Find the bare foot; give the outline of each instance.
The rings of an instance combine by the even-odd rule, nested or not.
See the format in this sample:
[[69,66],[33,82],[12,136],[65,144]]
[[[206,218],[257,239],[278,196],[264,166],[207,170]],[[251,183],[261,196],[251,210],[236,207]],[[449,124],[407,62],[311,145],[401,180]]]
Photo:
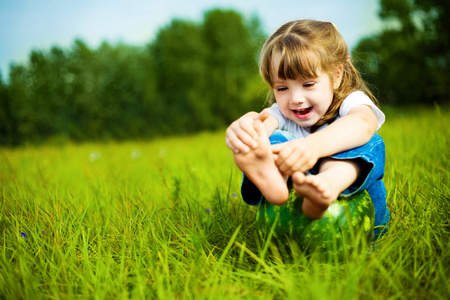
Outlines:
[[234,154],[234,159],[236,164],[240,169],[260,191],[267,201],[275,205],[282,205],[288,200],[289,194],[285,178],[278,169],[275,163],[274,156],[270,148],[270,144],[269,139],[261,124],[257,123],[255,127],[259,136],[258,141],[258,146],[246,153],[240,153]]
[[321,219],[328,208],[337,198],[340,192],[335,187],[332,180],[328,177],[321,174],[315,175],[309,175],[305,176],[302,172],[295,172],[292,176],[293,186],[297,194],[303,196],[303,202],[302,209],[304,214],[310,219]]
[[320,219],[324,214],[332,202],[336,200],[340,193],[353,184],[358,177],[360,172],[360,167],[355,160],[337,160],[330,158],[324,158],[321,164],[318,174],[306,176],[300,172],[296,172],[292,175],[293,185],[296,192],[303,197],[303,202],[302,209],[304,214],[311,219]]

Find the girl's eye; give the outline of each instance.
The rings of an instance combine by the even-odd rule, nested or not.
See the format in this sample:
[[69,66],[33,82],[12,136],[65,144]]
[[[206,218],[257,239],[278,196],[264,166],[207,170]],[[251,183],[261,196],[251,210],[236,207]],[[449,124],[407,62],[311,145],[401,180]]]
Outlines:
[[277,93],[278,92],[285,91],[289,88],[285,87],[280,87],[276,88]]
[[306,88],[313,87],[315,84],[315,82],[307,82],[309,83],[305,83],[304,86]]

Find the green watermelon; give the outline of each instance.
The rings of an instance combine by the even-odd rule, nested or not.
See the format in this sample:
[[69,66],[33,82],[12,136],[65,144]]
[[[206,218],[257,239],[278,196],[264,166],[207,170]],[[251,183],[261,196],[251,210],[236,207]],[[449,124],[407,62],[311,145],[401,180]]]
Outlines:
[[331,254],[332,253],[339,255],[340,257],[348,255],[352,250],[364,244],[368,245],[373,237],[375,215],[373,203],[367,191],[364,191],[347,198],[339,198],[331,204],[322,218],[317,220],[310,220],[302,212],[302,206],[303,198],[292,191],[288,200],[284,205],[278,206],[273,205],[266,201],[260,204],[257,216],[259,231],[263,238],[266,238],[271,230],[276,241],[284,242],[288,239],[294,240],[303,251],[310,253],[315,252]]

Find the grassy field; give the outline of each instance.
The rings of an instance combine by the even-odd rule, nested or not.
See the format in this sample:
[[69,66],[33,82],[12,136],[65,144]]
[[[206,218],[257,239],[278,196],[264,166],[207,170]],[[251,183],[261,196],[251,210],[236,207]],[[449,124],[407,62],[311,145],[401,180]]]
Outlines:
[[355,253],[347,262],[325,262],[298,252],[291,256],[279,255],[270,242],[259,239],[255,222],[256,209],[243,204],[239,194],[240,175],[224,142],[224,132],[145,142],[49,145],[0,150],[0,191],[1,203],[0,226],[0,299],[128,299],[210,299],[448,299],[450,295],[450,221],[450,186],[449,171],[450,113],[448,108],[416,108],[404,109],[386,109],[387,121],[380,132],[386,143],[387,156],[385,180],[391,214],[390,231],[369,252]]

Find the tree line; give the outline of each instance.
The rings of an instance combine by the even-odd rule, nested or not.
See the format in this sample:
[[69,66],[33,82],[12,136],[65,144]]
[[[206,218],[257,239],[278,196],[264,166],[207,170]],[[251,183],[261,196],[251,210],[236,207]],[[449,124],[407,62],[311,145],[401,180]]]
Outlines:
[[258,17],[245,18],[236,11],[215,9],[205,13],[203,21],[199,23],[177,19],[159,30],[153,42],[143,47],[136,47],[123,44],[114,45],[104,42],[96,49],[91,49],[81,40],[76,40],[70,49],[52,48],[48,51],[32,50],[27,65],[11,65],[8,85],[0,79],[0,144],[15,145],[27,142],[38,142],[53,138],[78,141],[112,139],[118,140],[144,138],[174,134],[186,134],[202,130],[216,130],[230,123],[245,111],[262,109],[265,87],[258,75],[257,62],[258,51],[264,38]]
[[380,10],[379,15],[384,25],[384,29],[379,33],[362,39],[354,50],[354,54],[361,60],[360,68],[364,71],[365,78],[378,89],[382,103],[394,105],[425,104],[425,105],[446,104],[450,103],[450,20],[450,1],[446,0],[380,0]]
[[[52,138],[77,141],[138,139],[177,134],[187,134],[203,130],[214,130],[225,127],[246,111],[262,109],[267,89],[258,74],[257,60],[259,49],[266,36],[257,17],[245,18],[236,11],[215,9],[205,13],[202,22],[177,19],[159,30],[154,40],[146,46],[138,47],[123,44],[111,45],[105,42],[96,49],[91,49],[81,40],[75,40],[70,50],[53,47],[48,51],[32,50],[25,65],[11,65],[8,84],[0,78],[0,145],[17,145],[29,142],[41,142]],[[367,80],[377,88],[381,103],[394,105],[447,103],[450,95],[449,68],[450,49],[449,36],[449,2],[440,0],[381,0],[380,16],[386,25],[381,32],[361,40],[352,53]]]

